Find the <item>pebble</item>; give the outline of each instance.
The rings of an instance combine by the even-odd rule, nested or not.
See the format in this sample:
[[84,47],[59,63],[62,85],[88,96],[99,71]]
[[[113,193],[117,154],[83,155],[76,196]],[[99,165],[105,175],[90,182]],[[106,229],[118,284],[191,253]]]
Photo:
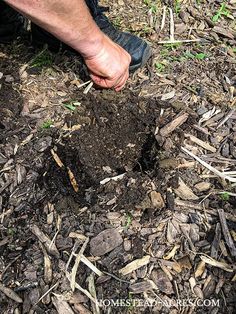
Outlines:
[[6,75],[5,78],[5,82],[9,83],[14,82],[14,77],[10,75]]
[[211,188],[211,184],[208,182],[200,182],[196,184],[195,187],[199,192],[204,192],[210,189]]
[[158,192],[154,191],[153,190],[150,194],[151,201],[154,208],[162,209],[165,205],[165,203],[163,199],[161,194]]

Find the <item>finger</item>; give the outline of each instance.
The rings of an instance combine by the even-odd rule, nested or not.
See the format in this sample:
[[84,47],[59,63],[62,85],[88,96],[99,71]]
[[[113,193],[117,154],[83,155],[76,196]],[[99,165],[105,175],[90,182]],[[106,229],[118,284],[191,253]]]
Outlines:
[[118,78],[117,78],[114,80],[110,80],[106,78],[99,76],[95,74],[91,74],[90,72],[90,76],[94,83],[99,86],[103,88],[115,88],[116,86],[120,86],[122,81],[122,85],[124,80],[124,76],[123,74]]
[[114,89],[116,90],[114,91],[119,91],[124,88],[124,85],[125,87],[127,81],[129,77],[129,73],[127,72],[123,78],[119,83]]
[[96,85],[103,88],[109,88],[113,87],[113,84],[110,85],[112,86],[110,86],[108,81],[103,77],[98,76],[93,74],[90,74],[90,76],[92,80],[95,84]]

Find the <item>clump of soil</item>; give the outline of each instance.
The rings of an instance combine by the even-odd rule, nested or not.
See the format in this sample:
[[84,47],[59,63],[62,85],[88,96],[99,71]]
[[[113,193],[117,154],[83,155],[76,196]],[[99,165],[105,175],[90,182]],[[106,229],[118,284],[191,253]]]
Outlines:
[[[158,149],[157,141],[155,140],[154,133],[156,122],[160,109],[158,102],[154,100],[144,100],[130,93],[115,96],[115,92],[105,92],[101,95],[93,96],[88,96],[76,95],[80,100],[82,105],[72,114],[66,117],[67,126],[71,127],[81,125],[80,129],[71,133],[70,136],[61,137],[54,146],[57,152],[65,166],[70,168],[75,176],[82,194],[88,188],[98,186],[100,181],[108,177],[116,176],[130,171],[139,172],[153,170],[156,160]],[[46,174],[44,168],[44,178],[49,186],[54,186],[57,181],[56,188],[63,191],[70,189],[73,195],[73,190],[68,181],[68,176],[65,169],[60,169],[55,162],[52,162],[52,157],[48,151],[49,156]],[[124,98],[126,102],[124,105]]]

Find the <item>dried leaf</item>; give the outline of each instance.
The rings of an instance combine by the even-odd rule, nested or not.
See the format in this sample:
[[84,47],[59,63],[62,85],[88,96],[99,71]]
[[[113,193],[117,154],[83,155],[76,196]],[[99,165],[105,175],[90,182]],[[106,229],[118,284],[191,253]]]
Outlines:
[[150,256],[144,256],[143,258],[135,260],[130,263],[121,269],[120,268],[119,273],[125,276],[126,275],[134,271],[143,266],[148,264],[150,260]]
[[205,263],[210,265],[216,267],[220,268],[228,272],[233,272],[234,270],[233,271],[233,266],[230,265],[224,262],[220,262],[210,257],[204,256],[206,255],[201,255],[200,257]]
[[1,282],[0,284],[0,291],[6,295],[8,297],[18,303],[22,303],[23,301],[12,289],[5,287]]
[[78,184],[73,173],[68,166],[67,168],[70,181],[71,184],[75,192],[77,193],[79,190]]
[[165,256],[164,255],[163,259],[168,260],[174,257],[177,251],[180,247],[180,245],[175,245],[171,251]]
[[51,153],[55,161],[60,168],[62,168],[64,165],[59,157],[56,152],[52,149],[51,148]]

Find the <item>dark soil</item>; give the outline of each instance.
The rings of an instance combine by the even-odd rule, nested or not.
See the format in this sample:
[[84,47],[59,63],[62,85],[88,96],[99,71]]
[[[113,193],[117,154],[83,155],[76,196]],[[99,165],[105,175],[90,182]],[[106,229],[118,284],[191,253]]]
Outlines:
[[[179,13],[174,2],[168,2],[175,12],[176,34],[179,38],[188,38],[189,31],[207,41],[178,46],[156,45],[157,40],[169,37],[168,27],[161,32],[155,31],[150,15],[152,2],[146,5],[142,1],[112,2],[111,17],[124,28],[146,37],[153,44],[154,56],[147,66],[133,75],[123,92],[92,90],[86,95],[77,86],[84,77],[84,68],[79,58],[66,52],[55,55],[46,50],[48,63],[34,66],[35,57],[45,55],[29,46],[29,41],[20,39],[10,46],[0,46],[0,277],[0,297],[1,313],[69,313],[68,307],[75,313],[99,313],[87,296],[77,288],[72,292],[71,283],[66,276],[66,271],[71,273],[77,255],[87,239],[83,255],[103,273],[99,276],[81,259],[76,274],[76,283],[94,295],[88,281],[93,277],[97,300],[106,300],[100,308],[100,313],[235,313],[235,263],[236,249],[235,184],[219,177],[182,151],[184,147],[221,172],[235,170],[236,116],[235,111],[220,125],[235,106],[236,71],[235,62],[235,25],[235,10],[229,1],[232,18],[221,17],[217,25],[228,29],[230,37],[219,35],[209,23],[219,6],[218,2],[182,5]],[[122,274],[122,268],[136,260],[142,261],[148,257],[148,262],[126,274]],[[158,3],[156,17],[161,21],[163,3]],[[187,117],[179,125],[170,130],[170,122]],[[122,300],[128,303],[118,306],[107,303]],[[8,292],[7,287],[21,298],[22,302]],[[59,298],[63,299],[61,307],[56,306]],[[157,300],[153,306],[146,306],[152,300]],[[148,302],[137,307],[136,301]],[[182,303],[191,300],[197,304]],[[201,11],[193,11],[201,5]],[[71,263],[66,266],[71,255]]]

